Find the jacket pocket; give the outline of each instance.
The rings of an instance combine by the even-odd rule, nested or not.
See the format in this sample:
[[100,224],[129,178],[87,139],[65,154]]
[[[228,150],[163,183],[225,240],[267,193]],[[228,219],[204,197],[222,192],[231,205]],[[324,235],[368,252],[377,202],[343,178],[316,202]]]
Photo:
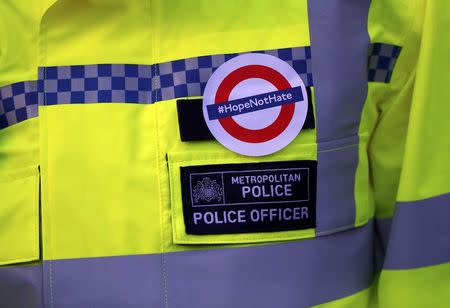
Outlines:
[[39,239],[39,171],[37,167],[33,167],[16,171],[12,173],[0,175],[0,265],[6,265],[34,261],[39,260],[40,256]]
[[172,231],[174,244],[243,244],[273,242],[311,238],[315,236],[315,220],[316,157],[315,144],[297,146],[293,153],[258,158],[237,156],[231,153],[209,152],[196,153],[190,152],[173,152],[168,154]]

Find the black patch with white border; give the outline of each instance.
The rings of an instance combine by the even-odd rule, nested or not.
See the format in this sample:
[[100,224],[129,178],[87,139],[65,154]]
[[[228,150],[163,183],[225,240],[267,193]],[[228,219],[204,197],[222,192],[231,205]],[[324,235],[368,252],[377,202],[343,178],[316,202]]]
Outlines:
[[283,231],[316,228],[316,193],[317,161],[304,161],[292,161],[274,162],[196,166],[180,167],[183,210],[186,233],[201,235]]

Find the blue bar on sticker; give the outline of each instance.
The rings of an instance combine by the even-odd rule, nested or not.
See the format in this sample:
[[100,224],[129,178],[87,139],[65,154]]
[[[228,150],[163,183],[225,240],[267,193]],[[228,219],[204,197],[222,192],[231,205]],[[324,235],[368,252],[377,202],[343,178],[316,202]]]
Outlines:
[[234,100],[218,104],[212,104],[207,106],[208,115],[210,120],[214,120],[261,110],[296,102],[303,100],[302,88],[299,86],[287,89],[275,91]]

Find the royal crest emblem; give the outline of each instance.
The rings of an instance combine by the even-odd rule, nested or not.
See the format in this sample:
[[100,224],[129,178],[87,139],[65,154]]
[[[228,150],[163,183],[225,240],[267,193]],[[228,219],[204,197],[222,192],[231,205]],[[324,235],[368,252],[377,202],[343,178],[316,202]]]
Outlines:
[[215,181],[217,180],[212,180],[208,177],[204,177],[201,181],[198,181],[193,190],[193,194],[192,194],[195,203],[202,202],[200,201],[210,202],[214,200],[221,202],[223,197],[223,188]]

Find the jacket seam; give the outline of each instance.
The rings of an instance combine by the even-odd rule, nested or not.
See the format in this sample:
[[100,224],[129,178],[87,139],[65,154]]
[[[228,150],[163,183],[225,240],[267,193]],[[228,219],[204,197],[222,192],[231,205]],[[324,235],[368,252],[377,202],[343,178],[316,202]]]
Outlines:
[[[160,159],[160,148],[159,133],[158,109],[157,105],[154,112],[155,116],[156,146],[156,159],[158,164],[157,173],[159,188],[159,201],[161,237],[161,249],[162,283],[163,293],[162,295],[163,307],[168,308],[168,286],[167,261],[165,249],[165,236],[164,213],[164,206],[162,192],[161,172]],[[155,24],[153,18],[152,0],[148,0],[150,29],[152,35],[151,38],[151,55],[150,84],[151,96],[153,96],[153,102],[155,102],[157,98],[157,94],[155,90],[157,87],[157,82],[155,77],[157,73],[155,64],[154,64],[156,57],[156,51],[155,47],[157,31],[154,29]]]

